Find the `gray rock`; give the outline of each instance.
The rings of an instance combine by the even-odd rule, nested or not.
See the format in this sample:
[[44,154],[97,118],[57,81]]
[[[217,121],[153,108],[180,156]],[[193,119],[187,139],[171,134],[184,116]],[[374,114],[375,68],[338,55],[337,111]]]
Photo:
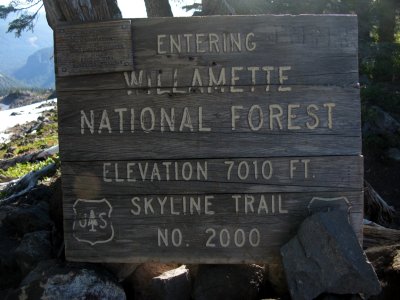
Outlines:
[[339,210],[334,211],[316,213],[303,222],[296,236],[280,249],[283,259],[283,263],[290,293],[293,299],[312,299],[323,293],[342,294],[354,294],[363,293],[368,296],[379,294],[381,287],[373,268],[366,258],[351,227],[348,222],[347,214]]
[[12,293],[12,290],[10,289],[4,289],[4,290],[0,288],[0,299],[7,299],[8,296],[11,291]]
[[168,271],[152,279],[151,285],[153,293],[153,299],[174,300],[189,300],[191,292],[191,283],[189,271],[184,265],[178,268]]
[[5,206],[0,206],[0,227],[3,223],[3,220],[6,218],[9,213],[13,212],[13,211],[17,208],[13,207],[7,205],[3,205]]
[[51,231],[37,231],[35,232],[25,234],[19,246],[15,251],[16,259],[22,274],[26,275],[29,272],[36,267],[37,263],[43,260],[49,260],[52,256]]
[[364,124],[363,131],[364,133],[375,134],[382,134],[384,135],[390,133],[395,134],[400,132],[400,122],[398,121],[392,116],[377,106],[372,106],[369,111],[370,116],[370,120]]
[[284,270],[282,260],[283,259],[279,256],[275,256],[268,260],[268,264],[266,266],[266,281],[268,281],[271,286],[276,293],[281,296],[283,295],[287,295],[289,293]]
[[[16,261],[15,250],[19,244],[19,240],[14,233],[9,231],[3,224],[4,219],[6,218],[8,214],[15,210],[15,207],[6,205],[4,206],[0,206],[0,290],[4,290],[6,289],[13,288],[18,285],[22,277],[20,272]],[[0,297],[1,300],[5,297]]]
[[69,299],[109,299],[122,300],[127,299],[122,288],[116,281],[114,277],[104,270],[97,269],[88,266],[76,264],[67,264],[57,263],[53,261],[42,262],[24,279],[19,288],[10,293],[7,299],[46,299],[50,300]]
[[197,272],[192,293],[192,298],[195,300],[218,300],[223,299],[225,300],[258,299],[264,281],[265,269],[257,265],[200,265]]
[[[18,247],[19,243],[18,239],[14,236],[10,235],[6,228],[0,224],[0,290],[8,289],[9,288],[13,288],[18,285],[22,277],[20,272],[16,261],[15,250]],[[0,207],[0,213],[2,210]]]
[[49,218],[48,207],[46,203],[42,202],[37,205],[30,205],[19,207],[13,211],[8,214],[3,220],[3,224],[15,231],[18,235],[22,236],[27,233],[36,231],[45,230],[51,230],[53,223]]
[[52,193],[51,191],[51,196],[49,200],[49,211],[50,217],[55,224],[56,228],[61,232],[63,232],[63,199],[61,182],[61,178],[59,178],[51,185]]
[[387,152],[387,156],[391,159],[395,161],[400,162],[400,149],[394,148],[389,148]]
[[117,278],[119,282],[123,281],[133,273],[139,265],[140,264],[136,264],[130,263],[132,264],[126,263],[103,263],[102,266],[104,267],[113,274]]
[[23,202],[25,203],[32,204],[36,204],[40,206],[47,211],[49,210],[49,204],[48,204],[52,195],[52,191],[51,187],[48,186],[43,184],[38,184],[27,193],[25,197],[26,197],[26,201]]
[[320,296],[315,300],[363,300],[363,298],[359,295],[353,295],[349,294],[347,295],[329,294],[324,294]]

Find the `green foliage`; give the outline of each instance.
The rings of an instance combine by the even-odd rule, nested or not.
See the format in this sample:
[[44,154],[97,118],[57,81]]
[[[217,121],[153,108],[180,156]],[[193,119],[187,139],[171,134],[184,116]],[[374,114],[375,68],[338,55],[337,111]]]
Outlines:
[[[33,134],[27,134],[19,137],[5,144],[0,145],[0,158],[4,157],[4,154],[7,152],[14,156],[21,155],[46,149],[57,144],[58,144],[58,136],[57,111],[54,109],[44,113],[50,122],[46,123]],[[0,175],[11,179],[18,178],[27,174],[32,171],[40,169],[52,163],[59,163],[59,159],[58,154],[44,160],[35,162],[25,163],[19,163],[5,170],[0,169]]]
[[[48,117],[51,123],[45,123],[42,128],[38,129],[35,134],[30,134],[20,137],[0,146],[0,158],[4,158],[4,156],[7,152],[14,156],[19,155],[27,154],[28,153],[46,149],[50,147],[58,144],[58,131],[57,114],[55,110]],[[10,153],[10,148],[12,150]]]
[[[394,115],[400,116],[400,86],[396,84],[380,83],[372,83],[361,89],[361,97],[363,105],[368,107],[374,105],[381,107],[385,111],[389,112]],[[368,117],[368,111],[364,110],[362,112],[363,117]]]
[[[23,31],[33,31],[34,26],[37,19],[38,13],[43,6],[42,0],[13,0],[7,5],[9,6],[0,5],[0,19],[5,19],[11,14],[17,14],[18,16],[13,20],[9,24],[7,32],[15,32],[16,37],[20,37]],[[31,13],[28,9],[32,8],[37,6],[37,10],[35,12]]]
[[280,14],[284,13],[293,14],[303,14],[307,13],[312,14],[337,13],[349,13],[355,11],[355,1],[353,0],[341,1],[343,0],[304,0],[300,1],[296,0],[268,0],[267,3],[271,13],[275,13]]
[[0,5],[0,19],[6,19],[9,14],[12,13],[16,12],[17,11],[15,7],[13,7],[10,3],[8,6]]
[[13,32],[14,30],[16,37],[20,37],[22,32],[25,31],[33,31],[34,25],[34,21],[36,20],[37,14],[32,15],[24,13],[25,14],[22,14],[16,19],[10,22],[9,25],[7,32]]
[[[363,127],[366,123],[370,125],[376,123],[378,116],[377,111],[371,107],[374,106],[378,106],[385,111],[391,113],[389,114],[400,119],[400,87],[398,84],[388,83],[371,83],[361,89],[361,96],[362,102],[361,109],[362,121]],[[390,148],[400,148],[400,135],[391,133],[369,133],[363,134],[363,152],[376,158],[385,159],[384,153]]]
[[372,123],[377,120],[377,115],[376,110],[371,109],[371,107],[366,105],[363,103],[361,107],[362,120],[362,124],[368,123]]
[[384,153],[385,149],[389,148],[389,144],[386,138],[383,136],[378,135],[374,134],[375,135],[367,135],[363,137],[363,152],[366,152],[374,155],[375,156],[381,154],[379,153]]
[[58,155],[53,157],[49,157],[45,160],[31,163],[30,162],[26,163],[18,163],[14,166],[11,167],[6,170],[4,170],[0,169],[0,175],[5,176],[5,177],[14,179],[19,178],[33,171],[36,171],[52,163],[59,163],[59,159]]
[[400,80],[400,44],[394,43],[378,43],[373,42],[373,43],[365,45],[360,45],[361,60],[360,61],[360,73],[366,76],[375,82],[395,82]]
[[32,151],[39,150],[43,150],[57,144],[58,142],[57,135],[52,135],[48,136],[40,137],[30,142],[24,145],[24,143],[26,143],[26,141],[24,141],[17,147],[15,151],[14,151],[16,155],[20,155],[25,154]]
[[397,10],[397,16],[393,11],[400,9],[400,2],[389,0],[374,1],[368,0],[364,0],[364,2],[370,2],[367,17],[367,22],[370,40],[361,40],[359,45],[360,69],[360,74],[365,75],[375,83],[380,82],[392,83],[400,81],[400,20]]

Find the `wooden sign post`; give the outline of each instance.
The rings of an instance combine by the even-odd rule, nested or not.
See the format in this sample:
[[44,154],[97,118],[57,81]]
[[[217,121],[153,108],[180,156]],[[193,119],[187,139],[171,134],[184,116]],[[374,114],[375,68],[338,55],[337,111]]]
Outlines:
[[320,16],[247,16],[138,19],[64,26],[56,30],[56,59],[59,118],[59,132],[63,182],[66,255],[69,260],[99,262],[134,262],[157,261],[191,263],[243,263],[264,262],[277,253],[280,247],[292,237],[301,221],[312,212],[336,208],[346,210],[356,233],[360,235],[363,216],[362,168],[357,53],[357,21],[355,16],[324,15]]

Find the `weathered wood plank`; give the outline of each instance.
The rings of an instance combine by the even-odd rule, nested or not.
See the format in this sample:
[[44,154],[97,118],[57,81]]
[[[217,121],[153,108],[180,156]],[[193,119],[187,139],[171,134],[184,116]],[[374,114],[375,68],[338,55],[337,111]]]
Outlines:
[[[359,90],[352,88],[297,86],[294,90],[289,92],[284,96],[278,91],[272,92],[267,98],[260,92],[235,94],[185,95],[166,95],[128,94],[123,91],[60,93],[63,100],[59,105],[60,138],[63,142],[61,149],[64,160],[117,159],[112,153],[118,153],[118,159],[185,158],[226,157],[248,157],[314,155],[359,155],[361,150],[360,139]],[[176,121],[173,127],[167,121],[167,117]],[[108,114],[103,120],[104,111]],[[90,116],[93,111],[93,124]],[[189,114],[190,123],[186,122]],[[162,108],[164,112],[163,118],[161,114]]]
[[[138,56],[143,53],[143,57],[153,57],[158,54],[197,54],[201,56],[215,53],[236,54],[241,51],[248,54],[264,52],[276,47],[282,47],[289,51],[294,47],[301,45],[313,49],[323,49],[324,53],[333,49],[345,53],[352,53],[357,47],[357,17],[353,15],[300,15],[296,16],[286,15],[260,15],[256,16],[217,16],[171,19],[167,18],[137,19],[132,20],[132,27],[135,36],[139,42],[135,44]],[[179,37],[175,38],[176,43],[171,47],[171,40],[169,35],[181,35],[180,53],[175,45],[179,43]],[[162,47],[157,47],[157,35],[164,35],[168,37],[160,37]],[[208,35],[211,33],[220,34],[224,32],[226,36],[215,37]],[[241,41],[235,41],[235,37],[230,35],[240,33]],[[246,33],[253,33],[247,37]],[[182,36],[186,33],[190,36]]]
[[[264,91],[269,86],[270,91],[276,90],[280,87],[302,85],[309,85],[316,86],[321,85],[349,87],[357,86],[358,76],[358,70],[356,66],[349,68],[355,58],[350,58],[346,61],[341,57],[328,57],[332,62],[322,61],[317,65],[327,65],[328,71],[323,72],[313,64],[315,59],[309,60],[299,57],[298,62],[291,70],[286,72],[288,79],[279,84],[279,66],[275,65],[269,67],[274,68],[270,73],[269,85],[266,76],[268,76],[267,71],[259,71],[266,65],[258,65],[262,58],[257,59],[255,63],[243,66],[243,70],[235,71],[235,75],[239,75],[237,79],[234,85],[247,91],[254,89]],[[160,86],[164,91],[169,90],[173,87],[187,91],[190,86],[193,92],[202,93],[199,84],[192,86],[195,69],[192,67],[166,68],[160,69],[160,65],[158,68],[139,69],[135,71],[131,71],[116,73],[77,76],[71,77],[59,77],[57,80],[57,91],[66,91],[105,90],[123,89],[128,90],[141,90],[148,91],[149,87],[156,87]],[[226,79],[219,84],[213,83],[211,91],[221,91],[220,87],[227,87],[224,92],[229,92],[232,85],[232,69],[219,64],[218,66],[199,66],[197,69],[202,82],[201,87],[204,87],[204,93],[209,93],[210,79],[210,72],[218,80],[221,73],[225,74]],[[142,81],[135,84],[131,79],[135,77],[139,79],[142,75]],[[261,68],[255,72],[254,82],[251,69],[246,68]],[[288,61],[287,65],[293,65]],[[174,75],[177,80],[174,83]],[[160,78],[160,84],[158,80],[158,75]]]
[[101,195],[125,195],[133,192],[137,194],[144,195],[150,191],[154,194],[177,194],[183,192],[197,194],[203,194],[213,191],[217,193],[239,193],[243,192],[260,193],[282,192],[333,191],[341,190],[350,191],[359,191],[362,184],[363,164],[362,157],[352,156],[327,156],[323,157],[256,158],[234,159],[168,160],[133,161],[104,161],[70,162],[64,161],[62,167],[63,181],[67,189],[73,189],[78,197],[86,197],[85,192],[96,186],[101,186]]
[[55,38],[56,52],[56,75],[61,76],[84,74],[103,73],[132,70],[133,61],[132,48],[131,23],[130,20],[99,23],[88,23],[76,25],[61,25],[57,26]]
[[264,135],[255,133],[219,134],[210,133],[206,134],[182,133],[172,133],[167,136],[161,133],[153,134],[139,133],[134,136],[130,134],[111,135],[99,137],[95,136],[66,136],[60,135],[60,152],[63,160],[70,161],[109,160],[162,159],[188,159],[238,157],[236,158],[255,157],[303,156],[326,155],[360,155],[361,142],[358,136],[347,135],[339,136],[304,134],[296,136],[289,134]]
[[[154,213],[150,209],[146,215],[143,211],[145,198],[133,194],[115,197],[108,202],[112,208],[111,217],[104,216],[96,220],[98,225],[92,225],[98,231],[90,231],[90,210],[94,211],[96,215],[106,209],[105,203],[73,202],[71,197],[65,204],[65,226],[67,259],[77,261],[107,261],[126,262],[165,261],[204,263],[233,263],[264,262],[278,253],[280,246],[289,240],[299,224],[310,212],[323,210],[334,207],[348,211],[350,220],[358,233],[361,231],[362,207],[359,192],[316,192],[318,193],[274,194],[238,194],[206,195],[210,198],[206,215],[204,206],[205,196],[201,197],[201,212],[194,210],[190,214],[190,205],[187,206],[188,212],[183,216],[183,197],[189,200],[190,195],[176,195],[166,199],[167,203],[162,214],[160,204],[156,204],[157,198],[153,194],[145,197],[156,199],[151,205]],[[253,207],[249,206],[246,213],[245,196],[249,201],[254,198]],[[161,238],[158,230],[169,235],[167,240]],[[238,198],[238,206],[240,211],[236,214],[236,201],[234,197]],[[64,189],[66,196],[72,197],[70,190]],[[263,197],[265,204],[258,212]],[[73,205],[80,208],[75,215]],[[99,193],[99,199],[104,199],[103,195]],[[174,230],[174,243],[172,239],[172,230]],[[104,230],[99,229],[100,225],[105,226]],[[272,201],[275,205],[273,213]],[[174,206],[171,211],[171,201]],[[173,215],[172,211],[180,216]]]
[[[359,100],[359,90],[354,88],[322,87],[297,86],[291,91],[283,93],[276,91],[266,94],[260,91],[226,94],[222,93],[205,94],[173,95],[165,93],[158,95],[155,89],[151,90],[151,94],[137,94],[118,90],[104,91],[62,93],[58,94],[63,100],[59,105],[60,134],[77,135],[106,135],[110,133],[131,133],[148,132],[152,133],[161,132],[166,135],[172,132],[197,132],[228,133],[245,132],[262,133],[325,134],[334,135],[347,134],[360,135]],[[103,120],[109,122],[110,128],[106,127],[100,128]],[[94,118],[92,123],[91,112]],[[89,125],[93,125],[92,131]]]
[[[358,78],[357,51],[357,28],[355,16],[323,15],[325,16],[254,16],[181,18],[172,20],[167,18],[141,19],[131,20],[133,40],[132,44],[133,66],[131,70],[146,70],[171,72],[178,67],[184,79],[194,68],[209,67],[252,67],[274,66],[275,70],[271,71],[272,77],[279,66],[290,66],[291,70],[288,83],[309,84],[315,83],[348,85],[355,84]],[[87,24],[62,28],[56,32],[56,42],[67,38],[75,45],[85,41],[85,37],[73,35],[74,30],[86,28]],[[58,72],[59,76],[94,73],[90,70],[76,66],[74,73]],[[72,47],[63,44],[58,46],[59,51],[63,51],[63,59],[70,57],[64,52]],[[62,90],[68,85],[68,79],[64,81],[60,79],[57,89]],[[112,32],[113,38],[124,40],[124,35],[119,32]],[[59,68],[71,67],[67,60],[58,63]],[[109,72],[113,70],[106,68],[100,68],[100,63],[96,73]],[[260,70],[255,73],[259,83],[264,72]],[[118,53],[107,54],[114,59]],[[186,84],[182,82],[178,87]]]

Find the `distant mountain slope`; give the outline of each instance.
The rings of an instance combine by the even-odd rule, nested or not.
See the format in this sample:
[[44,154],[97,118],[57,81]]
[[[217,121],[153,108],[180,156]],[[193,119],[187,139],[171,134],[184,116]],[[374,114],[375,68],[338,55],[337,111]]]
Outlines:
[[50,92],[36,91],[28,90],[24,90],[26,91],[19,91],[11,93],[6,96],[2,99],[0,100],[0,104],[6,105],[7,106],[11,109],[12,108],[19,107],[23,106],[42,101],[48,98],[50,94]]
[[53,46],[53,35],[51,30],[47,23],[44,13],[40,13],[33,32],[24,32],[19,39],[15,37],[14,33],[7,33],[8,23],[13,19],[13,15],[5,20],[0,20],[0,73],[10,75],[25,64],[28,57],[41,49]]
[[7,76],[1,73],[0,74],[0,95],[4,95],[4,94],[8,93],[8,91],[13,89],[18,88],[23,86],[23,84],[19,82],[14,79]]
[[29,86],[44,88],[54,88],[55,84],[54,68],[53,53],[53,48],[49,47],[36,51],[35,53],[28,57],[26,64],[13,73],[13,77]]

